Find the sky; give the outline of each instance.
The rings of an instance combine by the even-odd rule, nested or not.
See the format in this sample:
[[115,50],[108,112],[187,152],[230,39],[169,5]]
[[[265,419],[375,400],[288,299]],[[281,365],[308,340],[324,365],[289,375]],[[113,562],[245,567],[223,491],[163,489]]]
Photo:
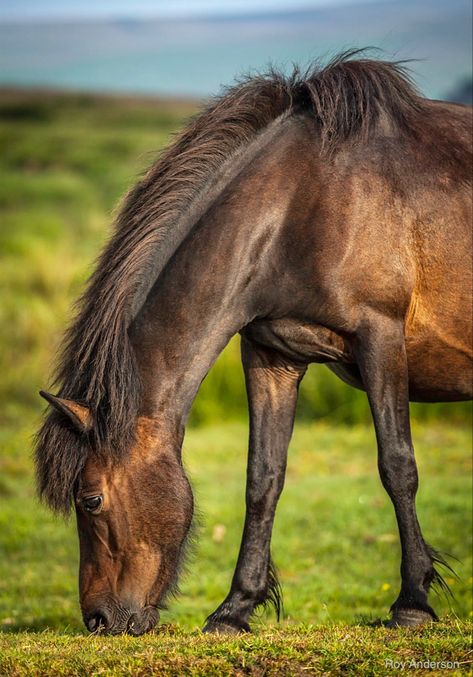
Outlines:
[[[161,16],[188,16],[218,14],[234,14],[251,12],[296,9],[307,7],[324,7],[351,4],[358,0],[134,0],[64,0],[0,0],[0,22],[37,20],[46,21],[58,18],[106,18],[119,16],[132,17]],[[384,0],[367,0],[367,2],[379,3]]]
[[372,55],[388,59],[414,59],[413,76],[421,91],[434,98],[447,96],[471,74],[471,0],[153,0],[0,0],[0,85],[68,89],[79,91],[122,92],[151,95],[208,97],[243,73],[267,70],[269,63],[288,73],[295,62],[304,67],[318,59],[325,61],[333,54],[349,47],[375,46],[383,51]]

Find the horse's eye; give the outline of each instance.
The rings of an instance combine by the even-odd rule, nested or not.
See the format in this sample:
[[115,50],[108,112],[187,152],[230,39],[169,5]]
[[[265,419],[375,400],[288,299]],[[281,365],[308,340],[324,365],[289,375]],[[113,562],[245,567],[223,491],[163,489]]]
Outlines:
[[96,513],[100,512],[103,503],[103,499],[101,495],[96,495],[98,496],[93,496],[82,499],[82,504],[84,508],[87,512]]

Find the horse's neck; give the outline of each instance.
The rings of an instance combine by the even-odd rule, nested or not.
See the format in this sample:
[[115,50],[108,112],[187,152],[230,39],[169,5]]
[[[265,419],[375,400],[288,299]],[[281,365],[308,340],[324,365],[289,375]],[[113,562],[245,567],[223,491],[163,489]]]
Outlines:
[[[239,173],[230,180],[208,207],[188,236],[177,250],[154,285],[131,328],[130,335],[136,355],[143,384],[142,412],[147,415],[175,418],[173,422],[182,427],[200,384],[215,360],[232,336],[257,316],[269,314],[274,303],[275,277],[278,235],[286,222],[297,191],[310,170],[291,159],[301,155],[301,144],[307,144],[305,129],[296,123],[282,130],[246,164]],[[286,162],[293,165],[291,171],[287,171]]]
[[[175,254],[155,284],[131,328],[130,334],[143,384],[142,414],[154,416],[176,417],[169,423],[182,427],[201,381],[231,337],[250,321],[257,311],[254,304],[254,289],[257,278],[257,260],[251,263],[248,248],[253,246],[252,235],[245,227],[245,218],[237,224],[230,214],[221,214],[223,222],[217,222],[211,214],[200,224]],[[218,235],[224,228],[227,236]]]

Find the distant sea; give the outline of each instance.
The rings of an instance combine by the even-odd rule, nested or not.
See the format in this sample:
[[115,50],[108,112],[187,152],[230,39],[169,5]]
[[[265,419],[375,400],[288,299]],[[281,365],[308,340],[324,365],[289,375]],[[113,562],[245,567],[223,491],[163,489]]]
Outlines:
[[99,21],[0,24],[0,85],[31,86],[107,92],[121,92],[154,95],[206,96],[219,90],[222,84],[230,84],[238,74],[263,70],[271,63],[288,71],[294,62],[305,66],[315,59],[326,58],[347,47],[375,46],[382,49],[381,58],[419,59],[411,65],[417,85],[425,94],[434,98],[446,98],[470,78],[472,69],[471,0],[393,0],[391,1],[266,14],[172,20],[155,18],[147,20],[127,18]]

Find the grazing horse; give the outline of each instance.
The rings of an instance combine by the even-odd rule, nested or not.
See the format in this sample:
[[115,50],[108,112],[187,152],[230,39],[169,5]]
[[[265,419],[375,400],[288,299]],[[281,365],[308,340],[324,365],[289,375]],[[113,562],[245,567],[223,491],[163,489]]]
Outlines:
[[471,109],[458,105],[425,99],[415,91],[402,65],[373,60],[353,52],[340,56],[324,68],[288,77],[275,73],[246,80],[227,91],[186,127],[125,199],[114,234],[98,262],[66,338],[58,372],[58,396],[41,392],[52,407],[36,439],[38,491],[53,509],[66,512],[75,507],[80,544],[80,603],[87,629],[140,634],[154,627],[165,597],[175,584],[193,514],[193,496],[180,459],[185,423],[199,385],[231,337],[240,332],[250,414],[250,429],[245,522],[238,560],[228,596],[206,622],[206,631],[247,631],[254,608],[270,599],[279,607],[278,583],[270,556],[270,540],[277,501],[284,484],[287,450],[293,426],[298,389],[309,362],[325,363],[344,381],[367,392],[376,430],[380,478],[394,505],[402,545],[401,590],[391,609],[393,624],[414,625],[437,618],[427,599],[430,585],[442,581],[434,565],[442,559],[424,540],[414,506],[418,480],[410,429],[409,401],[455,401],[471,398]]

